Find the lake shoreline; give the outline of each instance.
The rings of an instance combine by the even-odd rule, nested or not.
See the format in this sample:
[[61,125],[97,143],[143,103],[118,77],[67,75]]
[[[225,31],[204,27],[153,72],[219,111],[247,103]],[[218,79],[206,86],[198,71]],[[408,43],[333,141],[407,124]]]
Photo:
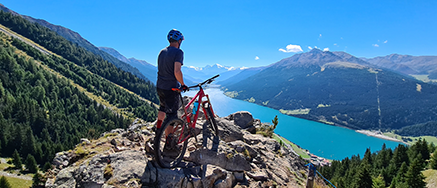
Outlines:
[[[310,117],[302,115],[288,115],[282,113],[276,109],[263,105],[238,99],[232,98],[223,94],[223,90],[219,88],[208,88],[205,92],[209,95],[216,114],[220,116],[227,116],[238,111],[248,111],[252,114],[254,119],[259,119],[264,123],[271,123],[272,118],[278,115],[279,124],[274,133],[279,134],[296,145],[306,150],[305,155],[312,154],[313,158],[320,158],[318,156],[328,159],[335,160],[340,160],[353,155],[363,155],[366,148],[379,148],[385,143],[388,148],[394,148],[399,145],[399,142],[392,141],[374,137],[367,136],[354,131],[359,128],[352,126],[346,127],[335,123],[326,121],[322,122],[316,117]],[[193,96],[197,93],[194,91],[189,91],[186,96]],[[313,137],[318,139],[311,139]]]
[[362,130],[355,130],[355,132],[367,135],[368,136],[370,136],[382,139],[398,142],[405,144],[407,144],[407,145],[409,144],[401,140],[384,135],[383,134],[381,131]]
[[[387,140],[402,143],[408,145],[408,143],[398,139],[384,135],[381,131],[371,130],[360,130],[354,129],[350,127],[342,125],[335,123],[329,123],[317,120],[312,118],[296,115],[282,113],[280,110],[266,106],[267,105],[261,105],[275,110],[285,115],[297,118],[303,119],[320,123],[331,126],[343,128],[355,131],[355,132],[369,136],[385,140]],[[259,105],[261,104],[256,104]]]

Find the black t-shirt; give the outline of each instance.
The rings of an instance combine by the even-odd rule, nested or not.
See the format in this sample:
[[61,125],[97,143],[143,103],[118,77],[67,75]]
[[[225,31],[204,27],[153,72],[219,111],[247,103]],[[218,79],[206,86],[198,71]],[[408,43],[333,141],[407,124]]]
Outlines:
[[176,62],[180,62],[183,66],[183,57],[184,55],[182,50],[178,48],[170,46],[169,46],[165,48],[159,53],[158,60],[158,77],[156,86],[161,89],[167,90],[171,90],[172,88],[176,88],[180,87],[180,83],[177,80],[174,74],[174,63]]

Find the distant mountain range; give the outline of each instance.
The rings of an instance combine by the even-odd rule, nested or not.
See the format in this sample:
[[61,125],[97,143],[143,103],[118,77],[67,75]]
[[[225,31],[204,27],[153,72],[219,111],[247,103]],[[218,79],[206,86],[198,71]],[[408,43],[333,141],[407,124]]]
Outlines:
[[344,126],[356,129],[381,129],[385,130],[396,129],[416,124],[437,120],[437,99],[437,85],[428,84],[407,76],[378,67],[344,52],[324,52],[314,48],[311,52],[297,54],[289,58],[284,59],[267,67],[261,71],[235,84],[231,84],[226,87],[229,96],[278,109],[287,114],[308,119]]
[[437,56],[416,56],[406,55],[393,54],[385,56],[370,58],[360,58],[372,64],[382,68],[386,68],[400,73],[407,74],[424,74],[426,75],[437,72]]
[[[238,74],[244,70],[249,69],[244,67],[237,67],[225,66],[218,64],[213,65],[208,65],[204,67],[182,66],[182,71],[184,75],[184,80],[187,85],[194,85],[203,81],[220,73],[220,77],[216,79],[215,83],[219,83],[225,81],[233,83],[239,79],[235,79],[229,80],[228,79]],[[106,47],[100,47],[99,49],[132,66],[137,68],[148,79],[155,83],[157,79],[157,67],[143,60],[138,60],[134,58],[127,58],[121,54],[116,50],[112,48]],[[259,67],[255,69],[260,69]]]

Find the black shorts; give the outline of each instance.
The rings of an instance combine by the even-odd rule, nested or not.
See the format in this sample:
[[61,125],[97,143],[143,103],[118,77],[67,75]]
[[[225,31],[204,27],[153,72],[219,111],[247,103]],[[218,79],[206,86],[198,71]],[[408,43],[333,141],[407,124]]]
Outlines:
[[160,103],[159,111],[161,111],[166,113],[167,117],[177,116],[177,111],[179,107],[179,101],[180,95],[179,97],[179,92],[157,88],[157,92],[159,97]]

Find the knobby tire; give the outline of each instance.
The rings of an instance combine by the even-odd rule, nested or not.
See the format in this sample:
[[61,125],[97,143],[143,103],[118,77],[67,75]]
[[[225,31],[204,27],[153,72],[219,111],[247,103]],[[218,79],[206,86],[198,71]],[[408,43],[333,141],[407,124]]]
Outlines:
[[[188,139],[181,143],[177,144],[173,141],[173,146],[176,146],[171,148],[172,144],[168,142],[166,137],[165,135],[165,131],[170,125],[174,124],[174,130],[170,135],[171,139],[167,139],[170,140],[177,141],[182,133],[182,127],[186,133],[187,127],[183,120],[177,118],[171,120],[160,128],[156,133],[154,143],[155,157],[159,165],[164,168],[172,168],[176,166],[180,163],[183,158],[187,148],[188,143]],[[172,150],[168,150],[168,145],[165,149],[166,141]],[[186,138],[186,135],[183,135],[182,138]]]
[[217,123],[210,108],[206,108],[208,122],[206,123],[204,123],[203,130],[203,147],[205,147],[208,149],[213,151],[217,151],[218,149],[219,141],[218,128]]

